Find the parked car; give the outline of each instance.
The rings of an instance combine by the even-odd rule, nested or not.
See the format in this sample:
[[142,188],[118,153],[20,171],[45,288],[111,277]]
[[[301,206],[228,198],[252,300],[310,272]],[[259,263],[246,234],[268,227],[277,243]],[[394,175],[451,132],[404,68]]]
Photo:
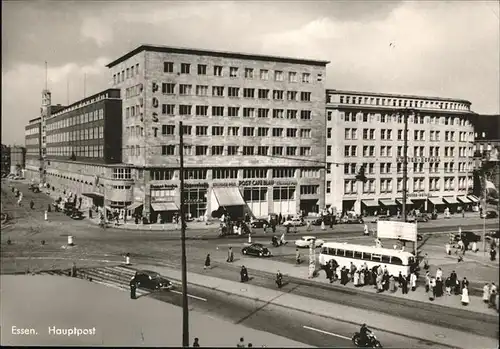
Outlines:
[[493,211],[489,210],[491,211],[486,211],[486,213],[483,212],[480,217],[484,219],[491,219],[496,218],[498,217],[498,213],[495,211]]
[[415,216],[407,216],[407,220],[406,221],[411,223],[420,222],[428,222],[430,219],[428,215],[424,213],[422,213]]
[[255,219],[250,222],[251,227],[254,228],[263,228],[265,224],[265,226],[270,226],[270,223],[265,219]]
[[324,243],[324,241],[320,239],[316,239],[315,237],[311,236],[304,236],[299,239],[295,241],[295,246],[299,248],[307,248],[310,246],[311,242],[311,241],[315,239],[315,247],[317,248],[322,247],[322,246]]
[[84,217],[83,212],[76,210],[74,211],[70,214],[70,218],[76,220],[80,220],[84,219]]
[[363,218],[359,217],[342,217],[340,221],[340,223],[345,224],[363,224],[364,222]]
[[272,255],[271,252],[266,247],[259,243],[254,243],[246,247],[242,248],[242,254],[245,255],[251,255],[261,257],[269,257]]
[[481,236],[471,231],[462,231],[460,235],[460,233],[455,234],[455,241],[458,241],[462,239],[465,242],[477,242],[481,241]]
[[500,231],[498,230],[494,231],[491,231],[485,234],[485,237],[486,241],[490,242],[494,241],[497,245],[499,245],[500,235]]
[[337,224],[336,216],[325,215],[312,221],[311,220],[311,224],[315,226],[319,226],[324,222],[325,225],[328,226],[331,224]]
[[389,221],[391,220],[391,216],[385,215],[380,215],[375,217],[374,217],[372,221],[370,222],[375,223],[379,221]]
[[173,283],[167,279],[154,271],[142,270],[141,271],[137,271],[131,281],[136,281],[138,288],[148,289],[150,290],[173,289]]
[[31,191],[34,193],[40,193],[40,190],[39,186],[34,184],[30,184],[29,189]]
[[304,226],[305,224],[305,222],[303,218],[295,217],[289,220],[286,220],[283,224],[283,226]]

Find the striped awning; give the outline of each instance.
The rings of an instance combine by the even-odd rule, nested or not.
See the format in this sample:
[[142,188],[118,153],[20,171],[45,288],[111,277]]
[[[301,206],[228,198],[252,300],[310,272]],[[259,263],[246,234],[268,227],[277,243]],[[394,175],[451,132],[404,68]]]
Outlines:
[[458,202],[456,198],[452,196],[448,196],[450,197],[443,197],[444,202],[445,202],[449,204],[457,204]]
[[220,187],[222,188],[216,187],[218,188],[213,188],[213,193],[217,200],[217,202],[220,207],[237,206],[242,206],[247,205],[241,194],[238,188],[232,187],[226,188]]
[[440,205],[444,204],[443,200],[441,198],[435,197],[429,197],[429,201],[434,205]]
[[378,207],[379,205],[377,201],[375,200],[362,200],[362,203],[367,207]]
[[474,203],[476,203],[480,201],[480,199],[474,195],[468,195],[470,196],[466,197]]
[[459,196],[457,197],[458,201],[459,201],[465,204],[468,204],[472,202],[470,199],[465,196]]
[[135,202],[133,203],[126,208],[129,210],[134,210],[139,207],[143,205],[143,203],[141,202]]
[[158,212],[167,211],[176,211],[179,209],[177,205],[173,202],[163,202],[161,203],[152,203],[151,206],[152,207],[154,211]]
[[395,200],[391,199],[379,199],[379,201],[382,205],[387,206],[396,206],[397,204]]

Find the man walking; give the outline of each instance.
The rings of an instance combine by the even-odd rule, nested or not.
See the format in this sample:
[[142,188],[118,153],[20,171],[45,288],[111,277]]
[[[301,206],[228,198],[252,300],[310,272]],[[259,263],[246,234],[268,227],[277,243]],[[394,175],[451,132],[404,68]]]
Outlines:
[[228,255],[227,262],[232,263],[234,260],[234,254],[232,248],[233,247],[229,247],[228,251]]

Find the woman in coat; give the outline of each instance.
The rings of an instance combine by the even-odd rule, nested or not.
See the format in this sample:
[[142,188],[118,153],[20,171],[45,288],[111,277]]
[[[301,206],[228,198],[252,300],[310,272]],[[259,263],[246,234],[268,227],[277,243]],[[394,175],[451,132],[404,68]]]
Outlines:
[[427,271],[425,277],[426,282],[425,287],[426,292],[427,294],[430,290],[430,281],[431,279],[429,271]]
[[463,306],[467,306],[469,303],[469,299],[468,290],[467,286],[464,286],[463,290],[462,288],[462,292],[461,301]]
[[354,274],[354,278],[353,282],[355,287],[359,287],[360,286],[359,279],[360,272],[359,271],[355,271]]
[[491,285],[487,284],[483,287],[483,296],[482,298],[484,303],[488,304],[489,303],[490,295],[490,286]]
[[430,280],[429,285],[430,291],[429,298],[432,302],[435,299],[436,295],[436,281],[433,276]]
[[210,268],[210,262],[211,264],[210,255],[211,254],[207,254],[204,266],[204,269]]
[[365,271],[363,270],[362,269],[359,273],[359,286],[364,286],[365,284]]
[[391,275],[389,279],[389,289],[391,293],[397,292],[396,291],[396,281],[393,275]]

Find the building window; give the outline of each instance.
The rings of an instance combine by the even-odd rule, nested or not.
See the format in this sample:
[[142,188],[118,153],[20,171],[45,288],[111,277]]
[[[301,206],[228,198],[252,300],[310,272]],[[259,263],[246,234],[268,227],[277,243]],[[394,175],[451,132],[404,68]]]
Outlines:
[[311,111],[309,110],[301,110],[301,120],[311,120]]
[[239,117],[239,107],[228,107],[228,116],[231,117]]
[[239,88],[237,87],[229,87],[228,90],[228,97],[239,97]]
[[213,169],[212,171],[212,175],[213,179],[237,179],[238,171],[237,169],[219,168],[221,169]]
[[162,155],[175,155],[175,145],[162,145]]
[[254,155],[254,147],[252,146],[243,146],[243,155],[246,156],[250,156]]
[[224,131],[224,127],[222,126],[212,126],[212,136],[223,136]]
[[283,81],[283,72],[281,71],[275,71],[275,81]]
[[268,133],[269,129],[270,128],[264,127],[258,127],[257,132],[257,136],[262,137],[267,137],[269,132]]
[[196,126],[196,136],[207,136],[208,134],[208,126]]
[[190,74],[190,64],[185,63],[181,63],[181,74]]
[[[131,169],[129,168],[120,168],[116,169],[113,169],[113,179],[130,179],[132,178],[131,173]],[[102,153],[101,155],[98,156],[102,156]]]
[[207,96],[208,94],[208,86],[204,85],[197,85],[196,88],[196,95],[199,96]]
[[150,172],[151,180],[172,180],[174,177],[174,170],[151,170]]
[[290,146],[286,148],[286,155],[289,156],[296,156],[297,154],[297,147],[295,146]]
[[187,125],[183,125],[183,135],[191,135],[192,133],[192,126]]
[[184,179],[187,180],[203,180],[207,179],[207,176],[208,170],[204,169],[186,169],[184,173]]
[[203,106],[198,105],[195,109],[196,113],[196,116],[208,116],[208,106]]
[[268,118],[269,116],[269,109],[265,108],[258,108],[258,117],[261,118]]
[[267,146],[258,146],[257,149],[257,155],[260,156],[266,156],[268,155],[269,147]]
[[297,91],[287,91],[287,100],[290,101],[296,101],[297,99]]
[[273,109],[273,118],[284,118],[284,110],[282,109]]
[[212,156],[218,156],[223,155],[224,146],[212,146]]
[[179,114],[182,115],[191,115],[192,106],[188,105],[180,105],[179,108]]
[[266,179],[268,170],[266,169],[256,168],[252,168],[254,169],[244,169],[243,172],[243,178],[246,179]]
[[287,110],[287,119],[297,119],[297,110]]
[[286,137],[297,137],[297,129],[293,128],[287,128],[286,133]]
[[173,73],[174,71],[174,63],[172,62],[164,62],[164,72],[167,73]]
[[272,149],[272,155],[275,156],[282,156],[283,154],[283,147],[281,146],[273,146]]
[[267,89],[259,89],[258,92],[258,98],[261,99],[269,99],[269,90]]
[[[310,74],[308,73],[303,73],[302,76],[302,82],[305,83],[310,83]],[[320,79],[319,81],[321,81]]]
[[224,96],[224,87],[222,86],[213,86],[212,90],[212,94],[213,96],[222,97]]
[[173,83],[162,83],[162,93],[167,94],[174,94],[175,92],[175,84]]
[[198,64],[197,69],[198,75],[206,75],[207,73],[207,65]]
[[213,106],[212,109],[212,116],[224,116],[224,107],[220,106]]
[[238,68],[236,67],[230,67],[230,77],[234,77],[232,78],[238,77]]
[[311,100],[311,92],[301,92],[301,101],[305,101],[310,102]]
[[232,155],[230,156],[239,155],[238,152],[239,150],[239,146],[228,146],[228,154],[226,155]]
[[222,66],[218,66],[216,65],[213,70],[214,72],[214,76],[219,76],[219,77],[223,76],[223,68]]
[[273,128],[272,131],[272,136],[275,137],[282,137],[283,135],[283,128]]
[[186,84],[180,84],[179,89],[179,94],[182,95],[191,95],[192,85]]
[[162,125],[162,134],[165,135],[174,135],[175,133],[175,125]]
[[197,145],[195,148],[195,155],[198,156],[204,156],[208,155],[208,146],[201,145]]
[[255,89],[251,88],[244,88],[243,91],[243,97],[246,98],[255,98]]
[[245,78],[249,79],[253,79],[254,75],[254,69],[252,68],[245,68]]
[[269,71],[265,69],[261,69],[260,72],[260,79],[263,80],[268,80],[269,76]]
[[319,185],[301,185],[300,188],[300,194],[303,195],[314,195],[318,194],[319,189]]
[[243,108],[243,117],[254,117],[255,115],[255,109],[253,108]]
[[231,126],[229,127],[228,128],[228,132],[229,136],[239,136],[239,127],[235,126]]
[[296,169],[292,168],[278,168],[272,170],[272,177],[275,178],[295,178],[295,175]]
[[289,72],[288,77],[289,82],[297,82],[297,73],[295,72]]
[[300,156],[310,156],[312,155],[311,148],[312,147],[300,147]]
[[300,137],[303,138],[311,138],[311,133],[312,133],[311,129],[301,129],[300,132]]
[[273,99],[276,100],[283,100],[284,91],[282,90],[273,90]]

